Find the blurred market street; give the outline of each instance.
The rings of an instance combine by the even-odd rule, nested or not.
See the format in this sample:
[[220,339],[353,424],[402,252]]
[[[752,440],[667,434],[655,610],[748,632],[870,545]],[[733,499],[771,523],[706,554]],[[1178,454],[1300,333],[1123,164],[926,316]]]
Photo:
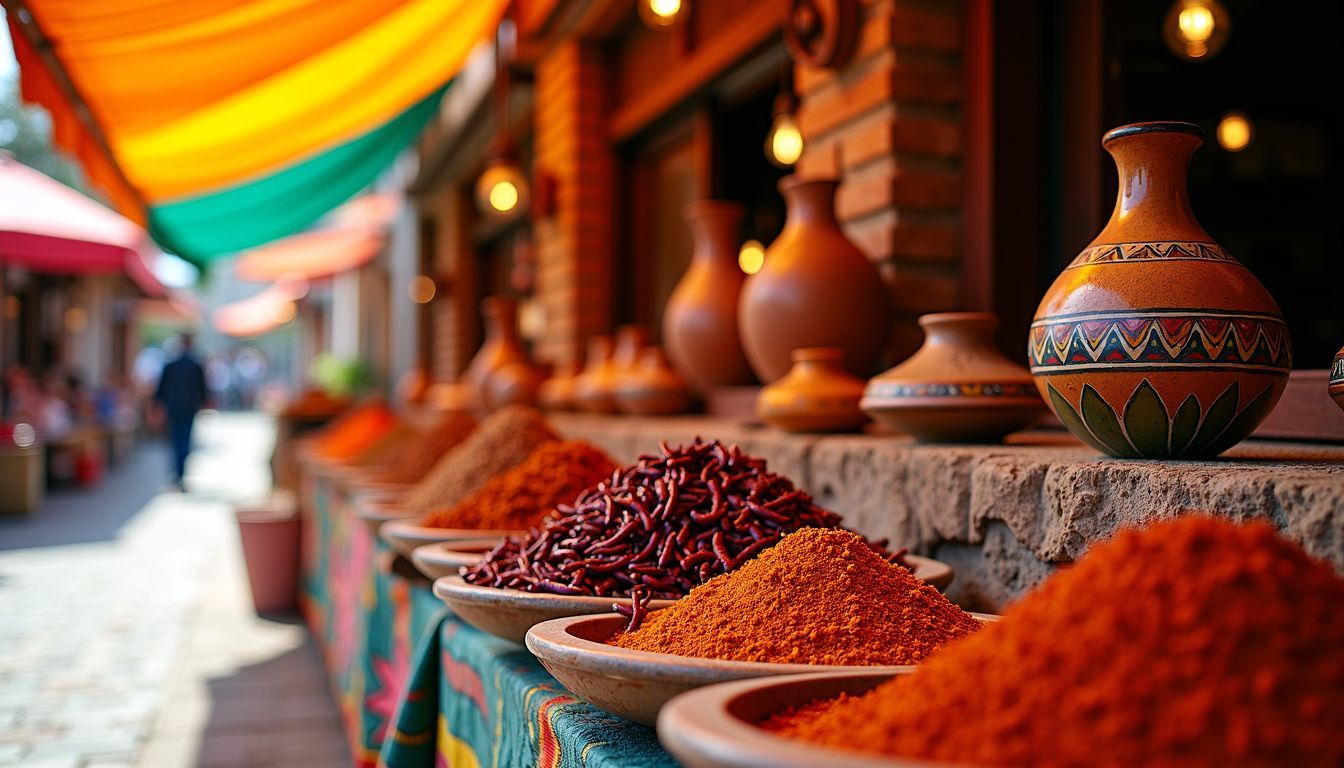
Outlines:
[[47,766],[321,766],[347,764],[336,710],[326,689],[319,659],[301,624],[259,619],[253,614],[231,503],[263,497],[271,484],[267,465],[274,434],[267,416],[251,413],[202,416],[188,473],[189,494],[155,493],[165,478],[166,448],[146,442],[98,488],[54,492],[38,515],[0,521],[0,603],[6,611],[0,626],[0,765]]

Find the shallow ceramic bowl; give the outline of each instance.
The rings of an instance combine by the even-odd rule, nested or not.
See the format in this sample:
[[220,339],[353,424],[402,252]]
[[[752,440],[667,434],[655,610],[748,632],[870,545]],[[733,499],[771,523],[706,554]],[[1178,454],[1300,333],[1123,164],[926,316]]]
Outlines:
[[945,590],[951,583],[954,577],[954,572],[951,566],[941,561],[916,555],[908,554],[903,557],[908,564],[914,576],[941,591]]
[[483,555],[499,543],[499,538],[484,537],[476,539],[428,544],[418,547],[412,552],[411,559],[421,573],[431,580],[458,574],[460,568],[475,564]]
[[374,536],[380,535],[380,531],[383,524],[395,520],[408,520],[417,517],[400,503],[399,497],[391,497],[374,494],[363,494],[356,497],[354,504],[355,514]]
[[[1029,427],[1047,413],[1045,405],[1035,393],[1026,393],[1019,397],[935,396],[908,396],[897,393],[901,386],[918,386],[899,381],[887,381],[878,377],[870,382],[859,406],[867,415],[901,433],[910,435],[922,442],[987,443],[999,442],[1007,435]],[[1007,387],[1018,386],[1020,382],[1008,382],[1001,385]],[[984,387],[1000,386],[986,383]]]
[[[628,601],[627,597],[568,596],[480,586],[466,583],[460,576],[454,575],[437,579],[433,586],[434,593],[462,619],[476,628],[500,638],[523,645],[528,629],[542,622],[559,618],[611,613],[613,603]],[[649,610],[656,610],[670,606],[675,601],[668,599],[650,600]]]
[[442,542],[452,542],[490,537],[496,538],[521,533],[517,531],[495,531],[475,529],[457,529],[422,526],[410,520],[403,519],[386,522],[379,528],[381,537],[400,554],[409,559],[416,548],[428,544]]
[[950,764],[901,759],[832,749],[780,737],[759,727],[760,722],[785,709],[844,694],[860,695],[899,674],[908,674],[914,667],[879,670],[869,669],[817,673],[765,679],[741,680],[700,688],[675,697],[662,709],[656,722],[659,740],[685,768],[885,768],[949,768]]
[[[570,691],[606,711],[642,724],[653,725],[662,706],[671,698],[692,689],[733,680],[828,671],[833,672],[854,671],[854,666],[751,662],[691,657],[626,649],[609,645],[605,642],[626,626],[628,620],[616,613],[598,616],[579,616],[552,620],[533,626],[526,636],[526,645],[549,672]],[[890,672],[911,669],[904,666],[868,666],[865,670]],[[992,615],[971,614],[986,624],[997,619]]]

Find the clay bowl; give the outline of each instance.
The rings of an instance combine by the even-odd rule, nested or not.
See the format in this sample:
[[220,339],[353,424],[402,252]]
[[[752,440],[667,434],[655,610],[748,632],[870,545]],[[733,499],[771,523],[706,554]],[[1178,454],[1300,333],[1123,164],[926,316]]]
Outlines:
[[915,577],[931,585],[940,591],[944,591],[954,578],[954,572],[951,566],[941,561],[916,555],[908,554],[903,557],[909,565],[912,573]]
[[[528,631],[533,626],[553,619],[611,613],[613,603],[627,601],[624,597],[567,596],[479,586],[466,583],[459,575],[441,577],[434,582],[433,591],[458,616],[476,628],[500,638],[523,645]],[[656,610],[670,606],[675,601],[667,599],[655,599],[650,602],[649,609]]]
[[409,559],[417,547],[438,542],[453,542],[490,537],[496,538],[522,533],[518,531],[496,531],[473,529],[457,529],[422,526],[411,520],[390,520],[380,527],[380,536],[400,554]]
[[411,559],[420,572],[431,580],[458,574],[460,568],[475,564],[486,553],[499,543],[500,538],[477,538],[452,542],[439,542],[418,547],[412,552]]
[[395,520],[408,520],[417,517],[400,503],[399,497],[392,497],[375,494],[361,494],[355,498],[354,504],[355,514],[374,536],[380,535],[380,531],[383,524]]
[[[527,632],[526,645],[552,676],[573,693],[608,712],[644,725],[654,725],[661,707],[673,697],[696,688],[736,680],[827,671],[834,672],[852,671],[856,667],[850,666],[749,662],[690,657],[625,649],[608,645],[604,642],[625,627],[628,620],[615,613],[597,616],[578,616],[552,620],[534,626]],[[864,670],[892,672],[911,669],[903,666],[871,666]],[[983,622],[995,621],[997,617],[972,614]]]
[[700,688],[675,697],[660,712],[656,723],[660,741],[685,768],[867,768],[948,768],[950,764],[910,760],[833,749],[782,738],[760,728],[758,724],[779,711],[820,699],[832,698],[842,693],[861,695],[896,675],[912,672],[914,667],[815,673],[775,678],[742,680]]

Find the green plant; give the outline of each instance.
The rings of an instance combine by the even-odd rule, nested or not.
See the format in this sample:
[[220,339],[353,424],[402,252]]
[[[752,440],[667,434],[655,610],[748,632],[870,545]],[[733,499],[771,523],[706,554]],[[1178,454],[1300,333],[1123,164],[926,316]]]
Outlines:
[[315,359],[311,368],[311,378],[328,395],[340,398],[348,398],[370,388],[375,382],[375,376],[371,366],[364,360],[349,358],[340,358],[330,354],[322,354]]

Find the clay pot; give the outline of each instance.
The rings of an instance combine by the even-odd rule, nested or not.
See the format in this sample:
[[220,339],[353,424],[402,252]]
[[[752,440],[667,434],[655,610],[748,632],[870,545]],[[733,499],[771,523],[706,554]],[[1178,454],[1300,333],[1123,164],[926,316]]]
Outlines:
[[1332,361],[1329,377],[1328,390],[1329,395],[1340,408],[1344,410],[1344,348],[1341,348]]
[[486,408],[492,412],[512,404],[533,405],[537,403],[540,389],[546,377],[544,370],[525,362],[516,362],[503,366],[488,376],[484,386]]
[[869,381],[861,405],[865,413],[899,431],[928,442],[997,442],[1006,435],[1029,426],[1046,412],[1029,371],[1000,353],[994,343],[994,332],[1000,322],[995,314],[980,312],[926,314],[918,319],[927,336],[922,346],[906,361]]
[[692,234],[693,248],[691,263],[668,300],[663,317],[663,341],[672,364],[697,389],[703,391],[712,387],[751,384],[754,379],[743,350],[738,331],[738,304],[745,276],[738,265],[739,225],[743,212],[742,205],[726,201],[703,200],[687,205],[684,215]]
[[424,405],[432,412],[443,413],[468,412],[473,406],[475,397],[474,388],[462,382],[436,382],[427,389]]
[[1105,228],[1056,280],[1042,300],[1032,325],[1028,349],[1031,369],[1043,398],[1074,435],[1100,450],[1118,457],[1191,458],[1215,456],[1245,438],[1267,416],[1283,392],[1291,364],[1290,334],[1276,303],[1255,277],[1202,229],[1189,208],[1186,175],[1190,157],[1203,142],[1202,130],[1188,123],[1160,122],[1129,125],[1107,132],[1102,144],[1115,159],[1121,179],[1115,211]]
[[582,372],[574,379],[573,396],[575,404],[579,410],[595,413],[615,413],[617,408],[611,394],[617,381],[617,372],[612,359],[612,342],[609,336],[595,336],[589,339],[586,365]]
[[543,382],[539,388],[538,401],[542,408],[554,411],[563,411],[574,410],[576,406],[574,400],[575,377],[577,372],[577,364],[569,362],[560,367],[554,375]]
[[689,409],[692,399],[689,385],[670,365],[661,347],[646,347],[641,352],[638,365],[623,376],[613,389],[613,398],[618,409],[623,413],[634,415],[665,415],[682,413]]
[[423,367],[416,365],[407,370],[397,382],[396,391],[398,399],[401,403],[409,405],[422,405],[430,388],[431,382]]
[[763,269],[746,279],[739,308],[739,327],[746,355],[757,376],[764,382],[773,382],[790,370],[792,350],[807,347],[837,347],[843,350],[845,368],[851,373],[865,378],[876,368],[891,326],[890,296],[875,266],[842,232],[834,214],[835,180],[802,180],[792,175],[779,181],[788,209],[785,227],[767,250]]
[[484,299],[481,305],[485,328],[485,339],[481,348],[473,358],[461,379],[470,389],[476,403],[483,405],[487,402],[485,385],[491,374],[508,365],[520,362],[526,363],[528,358],[518,333],[516,300],[505,296],[492,296]]
[[612,364],[618,375],[622,376],[629,372],[635,371],[639,367],[641,352],[648,345],[649,335],[646,327],[636,324],[628,324],[617,327],[612,356]]
[[858,407],[864,390],[864,381],[848,373],[843,367],[843,351],[832,346],[796,349],[792,354],[793,366],[786,375],[761,390],[756,401],[756,414],[760,419],[788,432],[834,432],[857,431],[869,420]]

